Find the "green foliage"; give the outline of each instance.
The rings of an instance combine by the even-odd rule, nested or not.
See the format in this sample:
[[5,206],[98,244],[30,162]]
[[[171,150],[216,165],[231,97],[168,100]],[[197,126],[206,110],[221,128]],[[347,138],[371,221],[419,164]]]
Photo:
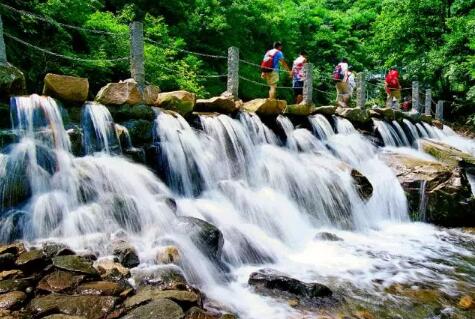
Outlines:
[[[334,101],[334,85],[330,78],[334,66],[340,57],[347,57],[355,71],[384,72],[392,65],[399,66],[405,87],[415,78],[423,85],[430,85],[435,98],[454,102],[451,109],[460,114],[472,115],[475,98],[475,0],[300,0],[183,0],[167,1],[145,0],[4,0],[6,4],[51,18],[52,20],[81,27],[112,32],[115,36],[93,34],[39,21],[30,17],[1,10],[7,32],[36,45],[64,55],[101,60],[128,56],[128,24],[136,19],[144,21],[145,36],[157,43],[146,43],[146,80],[168,90],[181,88],[195,92],[202,96],[216,95],[225,90],[226,78],[203,78],[202,75],[226,74],[226,60],[192,55],[180,49],[224,56],[230,46],[239,46],[241,58],[256,64],[260,63],[263,55],[276,39],[282,41],[287,62],[291,63],[301,49],[305,49],[315,66],[314,73],[315,101],[320,105]],[[108,82],[129,78],[128,61],[114,62],[72,62],[33,51],[7,38],[9,60],[26,71],[30,88],[40,91],[42,78],[48,71],[89,77],[93,91]],[[245,99],[266,96],[266,87],[240,81],[240,96]],[[240,76],[263,83],[257,67],[241,63]],[[283,88],[279,93],[280,97],[291,100],[293,91]],[[291,86],[291,80],[283,72],[279,86]],[[373,97],[384,98],[384,92]]]

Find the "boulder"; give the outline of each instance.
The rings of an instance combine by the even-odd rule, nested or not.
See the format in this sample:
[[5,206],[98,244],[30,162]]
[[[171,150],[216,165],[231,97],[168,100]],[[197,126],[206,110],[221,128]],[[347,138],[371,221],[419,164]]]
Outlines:
[[181,261],[181,254],[179,250],[176,246],[168,246],[164,247],[161,247],[158,251],[156,258],[157,263],[162,264],[168,264],[172,263],[175,264],[179,264]]
[[0,281],[0,294],[15,291],[23,291],[30,286],[31,282],[29,280],[25,279],[11,279],[7,280],[4,280]]
[[98,295],[115,296],[119,296],[126,288],[125,286],[120,284],[116,282],[106,281],[98,281],[94,282],[90,282],[81,284],[77,289],[77,293],[84,295]]
[[86,317],[82,316],[74,316],[59,314],[55,314],[51,315],[48,316],[42,318],[44,319],[87,319]]
[[153,123],[152,121],[144,120],[138,119],[140,120],[130,120],[126,122],[122,123],[122,124],[128,131],[133,145],[148,143],[152,143],[152,133]]
[[431,115],[424,114],[420,114],[420,120],[423,122],[430,124],[432,124],[433,119]]
[[169,299],[176,303],[185,310],[186,310],[194,306],[201,306],[201,296],[197,293],[191,291],[177,290],[161,290],[154,287],[146,286],[138,289],[135,295],[127,299],[123,304],[128,308],[132,308],[145,303],[151,300]]
[[198,99],[195,106],[194,111],[199,112],[212,112],[225,113],[227,114],[235,112],[239,110],[239,108],[232,96],[220,96],[207,99]]
[[82,148],[83,136],[82,129],[77,126],[73,126],[75,127],[69,129],[66,131],[68,135],[71,142],[71,151],[74,156],[81,156],[83,153],[83,146]]
[[452,166],[471,167],[475,167],[475,156],[461,151],[451,146],[439,141],[425,139],[421,139],[419,142],[420,149],[434,157],[440,161],[447,164]]
[[5,99],[11,96],[24,94],[26,90],[26,84],[25,77],[22,71],[12,65],[7,63],[8,64],[0,64],[0,99]]
[[83,316],[89,319],[96,319],[105,318],[107,314],[113,310],[118,300],[117,298],[109,296],[98,296],[76,295],[67,295],[53,294],[51,295],[37,297],[32,300],[29,306],[30,311],[36,315],[41,316],[42,314],[46,314],[54,312],[68,315]]
[[150,106],[143,104],[138,104],[136,105],[124,105],[113,107],[108,108],[115,122],[122,122],[130,120],[140,120],[153,121],[156,117],[154,110]]
[[211,257],[215,259],[220,259],[221,255],[222,248],[224,244],[224,240],[222,232],[216,227],[210,223],[197,218],[191,217],[177,217],[177,229],[185,234],[188,234],[194,243],[195,242],[202,251],[202,252]]
[[216,316],[212,315],[197,307],[193,307],[186,312],[185,319],[216,319]]
[[159,299],[151,302],[145,305],[140,306],[122,318],[125,319],[180,319],[184,318],[184,313],[180,306],[174,302],[170,300],[166,299]]
[[466,310],[475,309],[475,304],[474,300],[471,296],[467,295],[465,295],[461,297],[458,303],[458,305],[461,309]]
[[370,122],[370,118],[369,113],[366,109],[362,109],[358,107],[352,108],[344,108],[338,107],[336,110],[336,114],[342,117],[347,119],[354,124],[365,124],[369,122]]
[[129,278],[131,274],[130,275],[130,270],[123,266],[121,264],[108,259],[103,259],[96,262],[95,266],[101,275],[102,278],[114,278],[118,279]]
[[0,280],[15,279],[21,278],[25,276],[24,275],[22,271],[17,269],[12,269],[14,270],[9,270],[1,271],[0,274]]
[[15,262],[16,266],[24,270],[36,270],[40,269],[45,265],[46,259],[44,254],[42,250],[36,250],[32,250],[25,252],[21,253],[18,257]]
[[196,103],[196,95],[193,93],[181,90],[182,91],[177,91],[162,93],[159,94],[157,100],[155,101],[155,105],[165,109],[175,111],[183,115],[187,114],[193,111]]
[[27,298],[27,296],[24,292],[20,291],[13,291],[8,293],[2,294],[0,294],[0,309],[11,309],[18,308],[24,303]]
[[63,101],[72,102],[77,102],[82,103],[86,101],[88,97],[89,89],[89,84],[88,79],[85,78],[47,73],[44,79],[43,95],[47,95],[58,99]]
[[[413,217],[420,218],[420,212],[425,216],[425,221],[444,226],[471,226],[475,225],[475,201],[472,195],[470,185],[462,168],[453,166],[443,163],[425,160],[404,154],[387,153],[381,157],[394,171],[406,194],[410,208],[411,213]],[[425,206],[425,211],[421,212],[419,208]],[[421,196],[423,189],[425,196]],[[421,203],[422,198],[425,202]]]
[[368,200],[372,196],[373,192],[373,187],[369,180],[368,181],[367,177],[362,174],[357,170],[353,169],[351,172],[351,176],[355,182],[358,192],[360,195],[364,200]]
[[301,116],[307,116],[313,114],[314,114],[315,106],[311,105],[298,104],[294,105],[287,105],[283,113],[285,114]]
[[415,123],[416,122],[420,122],[421,120],[421,114],[415,110],[413,110],[406,112],[401,112],[403,113],[403,117]]
[[67,255],[65,256],[58,256],[53,258],[52,261],[54,266],[59,269],[73,272],[89,276],[94,276],[92,277],[98,276],[98,272],[96,270],[92,265],[92,262],[81,256],[71,255]]
[[98,102],[105,105],[124,105],[122,104],[134,105],[139,104],[143,102],[143,98],[141,93],[136,83],[130,82],[123,82],[119,83],[110,83],[103,87],[98,93],[95,99]]
[[343,239],[332,233],[326,232],[320,232],[316,234],[315,239],[325,241],[343,241]]
[[334,115],[336,111],[337,107],[338,106],[333,106],[329,105],[331,106],[325,106],[315,107],[313,111],[313,114],[320,114],[328,116]]
[[52,258],[58,256],[71,255],[75,255],[74,251],[70,249],[67,245],[60,243],[50,242],[46,242],[42,244],[42,249],[47,258]]
[[248,281],[249,285],[254,286],[256,290],[266,292],[266,291],[281,292],[287,293],[299,297],[314,299],[313,298],[329,297],[332,295],[332,291],[327,286],[317,283],[305,283],[272,269],[262,269],[251,274]]
[[0,254],[0,270],[6,269],[10,269],[14,266],[16,258],[16,257],[14,254],[10,253],[2,253],[4,254]]
[[0,245],[0,254],[7,253],[11,253],[15,255],[17,255],[22,253],[27,250],[22,242],[16,242],[14,243],[8,244],[4,244]]
[[242,108],[246,111],[258,114],[259,115],[275,115],[282,114],[288,103],[284,100],[268,99],[255,99],[250,101],[243,104]]
[[117,257],[120,264],[122,264],[124,267],[131,268],[138,266],[140,262],[137,252],[133,246],[124,241],[118,241],[114,243],[113,244],[113,255]]
[[444,126],[443,122],[439,120],[435,119],[432,121],[432,125],[433,125],[439,129],[441,129],[442,130]]
[[49,274],[41,279],[37,286],[37,289],[44,291],[56,293],[74,289],[84,278],[84,276],[75,274],[71,272],[61,271],[54,271],[53,273]]
[[0,130],[0,149],[2,149],[8,145],[9,145],[16,142],[18,137],[16,133],[10,130]]
[[146,269],[137,269],[133,271],[133,278],[135,283],[139,286],[150,285],[162,290],[191,290],[187,283],[182,270],[178,266],[171,264],[166,265],[162,265],[155,267],[150,267]]
[[154,85],[148,85],[144,87],[143,94],[143,100],[146,105],[154,105],[160,93],[161,92],[159,87]]
[[395,110],[391,108],[386,107],[384,108],[375,108],[370,110],[370,116],[378,118],[383,119],[387,121],[392,121],[396,119],[395,112]]

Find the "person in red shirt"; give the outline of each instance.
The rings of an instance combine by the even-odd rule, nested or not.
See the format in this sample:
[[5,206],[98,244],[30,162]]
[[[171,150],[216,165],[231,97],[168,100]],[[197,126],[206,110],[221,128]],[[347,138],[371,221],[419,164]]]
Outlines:
[[396,67],[392,67],[386,76],[385,81],[385,89],[387,93],[387,107],[399,108],[399,104],[401,99],[401,86],[399,80],[399,73]]

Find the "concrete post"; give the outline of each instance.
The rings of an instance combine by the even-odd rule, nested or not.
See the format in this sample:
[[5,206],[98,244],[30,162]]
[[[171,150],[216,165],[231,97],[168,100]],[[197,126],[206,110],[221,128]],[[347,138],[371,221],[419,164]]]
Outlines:
[[130,69],[132,78],[136,81],[139,86],[143,89],[145,85],[145,78],[144,55],[144,44],[143,23],[139,22],[132,22],[129,27],[130,29]]
[[419,84],[417,81],[413,81],[412,84],[412,108],[420,113],[419,100]]
[[436,111],[435,118],[438,120],[443,120],[444,116],[444,101],[439,100],[436,107]]
[[366,102],[366,98],[365,77],[365,72],[361,72],[357,74],[357,85],[356,89],[357,107],[364,108]]
[[425,102],[425,114],[427,115],[431,115],[431,106],[432,98],[431,89],[426,89]]
[[235,47],[230,47],[228,50],[228,67],[227,88],[227,92],[231,94],[234,98],[238,98],[239,84],[239,48]]
[[311,63],[305,63],[303,68],[304,76],[303,97],[303,101],[301,102],[305,105],[312,105],[313,103],[313,64]]
[[0,14],[0,65],[6,64],[7,63],[6,50],[4,39],[3,30],[3,24],[2,19]]

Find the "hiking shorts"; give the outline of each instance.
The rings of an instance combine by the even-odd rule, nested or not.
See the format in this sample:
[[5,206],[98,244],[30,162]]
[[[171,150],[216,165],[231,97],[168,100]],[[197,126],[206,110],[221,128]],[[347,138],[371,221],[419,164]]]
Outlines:
[[303,95],[303,91],[304,81],[298,80],[293,80],[293,90],[295,95]]
[[400,101],[401,97],[401,90],[399,89],[389,89],[388,95],[388,99],[396,98],[397,101]]
[[350,87],[348,83],[349,82],[340,81],[336,83],[337,97],[337,101],[342,101],[344,97],[345,98],[349,98],[350,96]]
[[277,85],[277,84],[279,81],[279,72],[275,71],[271,71],[273,72],[265,73],[264,74],[264,78],[269,86]]

